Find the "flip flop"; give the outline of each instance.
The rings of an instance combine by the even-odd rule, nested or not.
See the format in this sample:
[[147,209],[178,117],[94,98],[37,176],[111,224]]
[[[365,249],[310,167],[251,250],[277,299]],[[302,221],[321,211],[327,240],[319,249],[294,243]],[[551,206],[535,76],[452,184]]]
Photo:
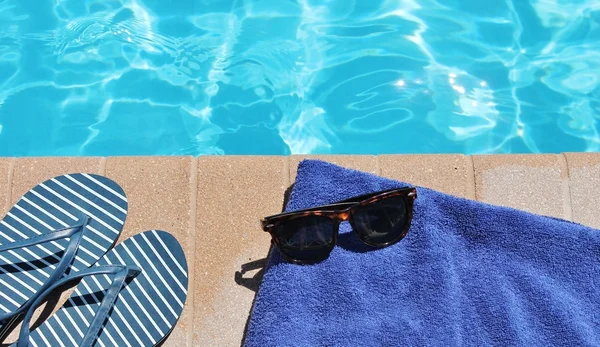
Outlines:
[[[188,273],[185,255],[181,246],[173,235],[164,231],[151,230],[136,235],[123,241],[108,252],[92,267],[65,277],[49,288],[35,300],[25,316],[18,341],[13,346],[21,347],[32,346],[154,346],[162,342],[174,327],[182,312],[187,297],[188,283]],[[35,330],[30,332],[29,323],[36,308],[52,291],[68,282],[81,280],[64,306]]]
[[91,174],[80,173],[54,177],[34,187],[17,202],[0,222],[0,339],[8,332],[13,325],[27,310],[32,302],[43,292],[63,276],[89,268],[111,248],[120,234],[126,218],[128,205],[125,194],[119,185],[106,177]]

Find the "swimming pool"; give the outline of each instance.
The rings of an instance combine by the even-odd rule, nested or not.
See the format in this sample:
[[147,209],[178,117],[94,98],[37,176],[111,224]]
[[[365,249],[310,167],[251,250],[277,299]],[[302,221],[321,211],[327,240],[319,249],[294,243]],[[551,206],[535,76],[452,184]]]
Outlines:
[[210,0],[104,0],[0,0],[0,156],[61,155],[157,155],[334,153],[345,154],[418,153],[527,153],[599,150],[600,82],[600,2],[591,0],[247,0],[230,1]]

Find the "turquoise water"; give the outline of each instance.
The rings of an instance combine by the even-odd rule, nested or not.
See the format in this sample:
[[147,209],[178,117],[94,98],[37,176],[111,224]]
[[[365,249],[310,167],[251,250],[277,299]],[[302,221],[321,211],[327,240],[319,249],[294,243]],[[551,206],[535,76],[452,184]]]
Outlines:
[[0,0],[0,156],[58,155],[247,154],[336,153],[514,153],[576,151],[598,151],[600,143],[600,1],[588,0],[263,0],[220,1],[216,0],[122,0],[118,1],[48,0]]

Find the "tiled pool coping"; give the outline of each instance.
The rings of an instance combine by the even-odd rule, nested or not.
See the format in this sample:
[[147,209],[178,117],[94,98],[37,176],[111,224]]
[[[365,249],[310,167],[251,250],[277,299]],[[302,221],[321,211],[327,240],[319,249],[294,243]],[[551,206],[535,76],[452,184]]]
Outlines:
[[[189,296],[183,316],[164,346],[240,346],[247,319],[262,274],[261,267],[269,248],[269,239],[258,227],[259,217],[282,210],[285,191],[294,180],[297,164],[304,156],[204,156],[197,157],[89,157],[0,158],[0,200],[1,216],[26,191],[43,180],[63,173],[86,172],[103,174],[117,181],[126,191],[130,204],[129,213],[121,239],[147,229],[164,229],[176,235],[184,247],[190,268]],[[457,155],[312,156],[327,161],[420,185],[468,198],[563,218],[600,228],[600,153],[561,153],[563,154],[466,156]],[[13,333],[6,342],[13,341],[17,334]]]

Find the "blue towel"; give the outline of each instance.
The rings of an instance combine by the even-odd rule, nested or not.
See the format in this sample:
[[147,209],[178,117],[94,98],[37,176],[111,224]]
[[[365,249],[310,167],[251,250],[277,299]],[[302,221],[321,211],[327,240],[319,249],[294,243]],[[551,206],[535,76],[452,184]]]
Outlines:
[[[263,280],[253,306],[244,344],[249,346],[413,346],[600,345],[600,234],[597,230],[564,220],[542,216],[456,197],[418,186],[411,229],[402,241],[387,248],[373,250],[361,244],[348,225],[343,226],[338,244],[328,259],[315,265],[295,265],[284,261],[276,248],[271,251]],[[333,202],[353,196],[408,184],[345,168],[317,160],[301,161],[286,212]],[[508,186],[505,194],[512,194]]]

